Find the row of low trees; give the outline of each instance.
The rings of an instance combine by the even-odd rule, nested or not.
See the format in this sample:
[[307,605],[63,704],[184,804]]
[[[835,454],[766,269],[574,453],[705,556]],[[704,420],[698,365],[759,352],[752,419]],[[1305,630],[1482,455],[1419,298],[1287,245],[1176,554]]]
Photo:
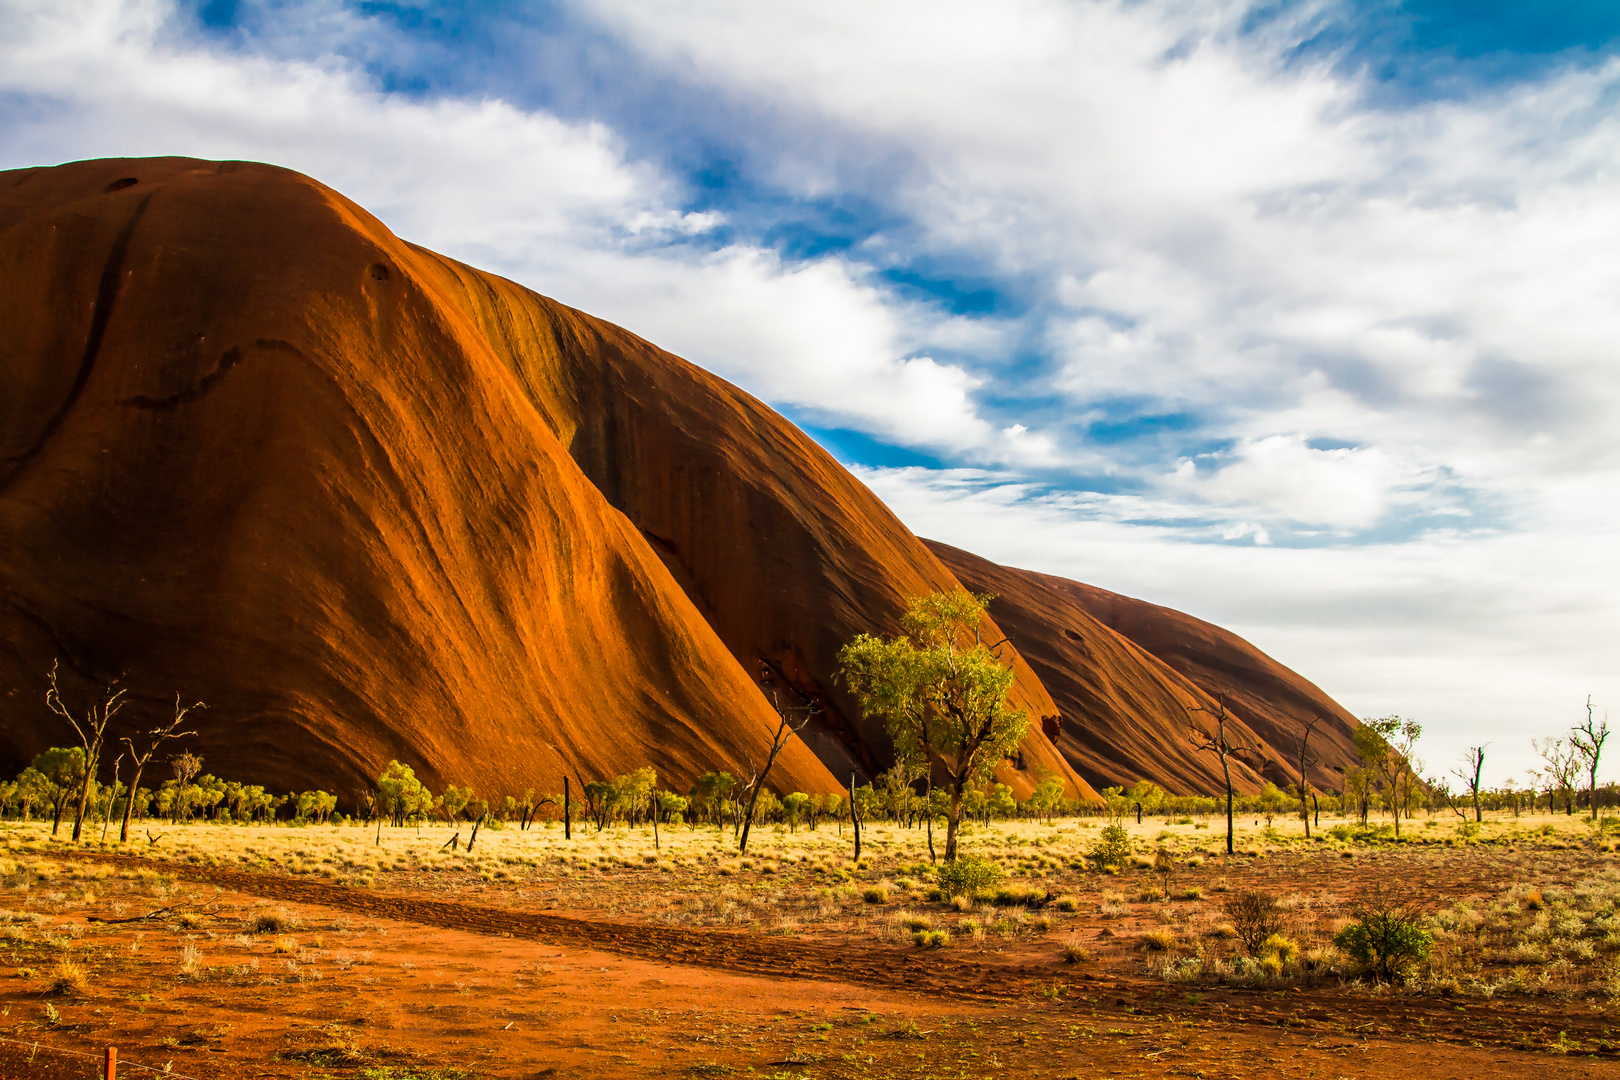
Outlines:
[[301,823],[325,823],[336,808],[337,797],[321,790],[275,795],[261,787],[200,773],[202,757],[190,753],[175,755],[166,762],[175,775],[154,787],[87,779],[83,749],[55,747],[38,754],[14,781],[0,781],[0,817],[26,821],[38,817],[53,821],[53,835],[59,833],[67,810],[74,806],[76,833],[100,821],[104,836],[114,821],[121,821],[121,838],[125,839],[131,818],[154,818],[176,824],[194,821],[265,822],[277,820],[285,809],[290,809],[292,820]]
[[[1191,709],[1188,724],[1196,748],[1219,757],[1225,799],[1172,795],[1149,782],[1103,790],[1103,807],[1066,800],[1061,778],[1045,775],[1022,802],[992,777],[1028,734],[1028,716],[1007,701],[1015,674],[1002,655],[1006,640],[987,645],[979,636],[990,597],[959,590],[912,597],[894,638],[861,634],[840,651],[838,678],[852,691],[866,716],[882,720],[895,748],[896,764],[870,785],[850,784],[843,794],[776,794],[767,781],[777,756],[820,710],[815,702],[788,703],[768,688],[779,719],[768,751],[736,773],[706,772],[684,794],[658,790],[653,768],[579,784],[577,797],[565,779],[564,792],[485,799],[453,783],[436,796],[404,765],[393,761],[371,788],[356,792],[357,814],[378,827],[441,819],[474,823],[517,821],[524,829],[540,817],[561,817],[571,828],[575,798],[598,831],[614,822],[731,826],[743,851],[755,821],[775,821],[792,828],[849,819],[859,852],[859,823],[880,818],[929,829],[941,819],[946,827],[945,860],[954,860],[961,821],[1078,813],[1194,815],[1226,810],[1228,852],[1232,851],[1237,810],[1273,816],[1295,809],[1309,830],[1323,809],[1366,818],[1380,808],[1391,814],[1398,837],[1403,816],[1444,804],[1461,813],[1465,794],[1478,821],[1486,808],[1509,805],[1518,812],[1521,794],[1509,787],[1492,790],[1481,784],[1486,746],[1475,747],[1449,778],[1425,777],[1415,749],[1423,729],[1415,720],[1394,716],[1363,720],[1353,733],[1361,765],[1346,771],[1338,793],[1318,792],[1308,777],[1319,762],[1311,744],[1322,717],[1300,722],[1294,780],[1287,789],[1268,784],[1256,796],[1241,796],[1232,781],[1231,760],[1258,765],[1257,748],[1244,743],[1225,693]],[[76,709],[63,700],[52,665],[46,703],[73,731],[80,745],[42,753],[17,781],[0,785],[0,808],[27,816],[38,806],[52,809],[55,832],[71,804],[75,841],[87,820],[122,817],[120,840],[126,840],[130,818],[154,810],[170,820],[273,820],[290,804],[294,821],[324,821],[336,810],[336,797],[319,791],[275,796],[258,787],[200,775],[201,758],[189,753],[168,755],[175,776],[153,790],[142,789],[144,771],[167,743],[192,735],[186,719],[203,704],[183,706],[177,695],[172,720],[122,740],[110,785],[98,783],[109,723],[124,705],[124,691],[114,684]],[[1534,741],[1547,767],[1533,771],[1528,803],[1536,809],[1536,791],[1565,795],[1566,812],[1573,814],[1581,779],[1594,820],[1603,799],[1596,777],[1608,731],[1588,700],[1586,720],[1565,737]],[[126,758],[133,773],[126,787],[120,776]]]

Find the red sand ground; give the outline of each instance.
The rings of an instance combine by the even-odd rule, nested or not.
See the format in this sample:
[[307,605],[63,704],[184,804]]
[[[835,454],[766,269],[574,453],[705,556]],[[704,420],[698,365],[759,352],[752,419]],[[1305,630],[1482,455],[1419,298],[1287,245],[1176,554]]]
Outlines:
[[[38,977],[0,982],[0,1036],[85,1051],[116,1043],[125,1059],[207,1080],[222,1076],[349,1076],[381,1067],[383,1076],[424,1075],[451,1068],[479,1077],[571,1077],[752,1075],[810,1077],[1184,1076],[1189,1077],[1597,1077],[1618,1075],[1613,1014],[1568,1001],[1495,1002],[1355,996],[1327,988],[1262,993],[1227,990],[1192,992],[1133,975],[1124,949],[1079,972],[1034,947],[980,956],[719,930],[676,930],[620,919],[514,910],[511,887],[479,887],[478,901],[377,894],[275,875],[153,864],[195,885],[172,890],[161,903],[206,913],[199,927],[153,922],[89,925],[72,950],[94,974],[87,995],[41,996]],[[1429,877],[1442,894],[1493,884],[1488,862]],[[1280,878],[1312,879],[1322,869],[1308,857],[1259,870],[1275,888]],[[265,909],[293,914],[298,924],[276,935],[242,934]],[[90,904],[63,903],[62,916],[108,916],[116,879]],[[0,1054],[0,1075],[89,1076],[81,1069],[28,1071],[14,1052]],[[183,973],[177,957],[187,942],[201,950],[193,972]],[[1547,1052],[1585,1045],[1587,1057]],[[54,1025],[41,1019],[47,1002],[59,1015]]]

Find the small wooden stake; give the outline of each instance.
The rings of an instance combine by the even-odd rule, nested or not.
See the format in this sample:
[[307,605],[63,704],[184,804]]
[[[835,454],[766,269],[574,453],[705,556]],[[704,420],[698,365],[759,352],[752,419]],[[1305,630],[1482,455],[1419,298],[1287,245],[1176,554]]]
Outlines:
[[115,1046],[107,1046],[105,1053],[105,1065],[104,1080],[115,1080],[116,1073],[117,1052]]

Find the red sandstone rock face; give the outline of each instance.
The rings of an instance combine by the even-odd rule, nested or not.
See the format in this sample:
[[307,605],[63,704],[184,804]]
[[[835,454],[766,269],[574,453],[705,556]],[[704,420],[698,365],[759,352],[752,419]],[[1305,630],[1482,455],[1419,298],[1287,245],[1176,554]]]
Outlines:
[[[559,787],[564,767],[589,779],[652,763],[670,783],[763,754],[774,717],[766,702],[637,531],[583,475],[462,298],[465,290],[510,288],[405,245],[359,208],[305,178],[272,167],[163,160],[100,162],[0,175],[0,324],[5,345],[0,421],[0,673],[6,691],[0,749],[8,768],[61,736],[42,711],[42,677],[53,657],[90,679],[125,671],[142,698],[129,712],[159,713],[175,691],[210,704],[199,746],[211,771],[283,787],[320,784],[345,795],[396,757],[436,782],[471,782],[489,794]],[[785,751],[774,779],[786,789],[831,790],[834,778],[803,745]]]
[[[906,596],[957,581],[861,484],[791,425],[748,395],[615,327],[397,239],[360,208],[311,180],[271,166],[160,159],[92,162],[0,175],[0,745],[0,767],[13,770],[41,747],[65,741],[42,707],[43,674],[56,656],[79,685],[126,671],[137,696],[130,724],[160,716],[175,691],[210,705],[199,746],[210,771],[282,788],[320,785],[347,795],[396,757],[436,784],[471,782],[487,794],[559,787],[564,770],[590,779],[652,763],[671,786],[761,756],[775,717],[756,682],[761,674],[825,701],[825,722],[778,760],[775,787],[827,791],[853,767],[868,775],[890,763],[882,730],[859,720],[832,676],[836,649],[860,630],[893,631]],[[1000,775],[1022,792],[1045,767],[1092,795],[1038,728]],[[1035,673],[1018,656],[1015,701],[1039,718],[1058,711]]]
[[1324,717],[1310,738],[1310,754],[1318,760],[1310,775],[1317,786],[1336,791],[1341,787],[1340,769],[1359,765],[1350,735],[1356,720],[1318,688],[1235,635],[1183,613],[1054,576],[1007,568],[938,542],[925,541],[967,588],[998,594],[990,609],[1052,694],[1064,717],[1057,745],[1082,776],[1097,787],[1149,779],[1172,791],[1212,793],[1224,789],[1216,757],[1195,751],[1187,727],[1193,721],[1212,731],[1207,710],[1217,706],[1211,695],[1225,692],[1230,710],[1239,718],[1234,736],[1258,748],[1253,765],[1234,768],[1234,781],[1252,793],[1267,779],[1284,786],[1296,781],[1301,721]]

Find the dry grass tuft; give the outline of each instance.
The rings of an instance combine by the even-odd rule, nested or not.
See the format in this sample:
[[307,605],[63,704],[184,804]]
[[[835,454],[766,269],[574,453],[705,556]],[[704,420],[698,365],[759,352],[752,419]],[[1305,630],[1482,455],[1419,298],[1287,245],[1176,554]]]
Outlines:
[[87,996],[89,989],[89,976],[84,968],[69,958],[62,958],[50,972],[51,983],[48,992],[62,995]]
[[1155,928],[1144,933],[1140,939],[1145,948],[1151,951],[1167,951],[1176,948],[1178,940],[1174,932],[1167,928]]

